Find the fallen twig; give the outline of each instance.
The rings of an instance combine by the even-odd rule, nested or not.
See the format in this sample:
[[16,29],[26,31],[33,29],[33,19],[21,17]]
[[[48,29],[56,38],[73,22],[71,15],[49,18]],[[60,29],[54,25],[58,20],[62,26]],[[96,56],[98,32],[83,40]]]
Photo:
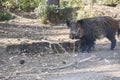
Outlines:
[[86,58],[79,61],[74,62],[72,63],[66,64],[62,66],[58,67],[48,68],[48,70],[51,70],[62,69],[66,68],[77,65],[81,63],[89,60],[95,57],[93,56]]

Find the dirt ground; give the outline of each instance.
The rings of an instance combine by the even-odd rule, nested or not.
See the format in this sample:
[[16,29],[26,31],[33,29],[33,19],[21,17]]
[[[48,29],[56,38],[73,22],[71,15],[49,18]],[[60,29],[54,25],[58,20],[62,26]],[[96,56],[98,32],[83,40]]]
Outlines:
[[19,16],[15,19],[10,21],[1,22],[0,25],[0,80],[120,80],[120,38],[116,36],[117,40],[117,45],[114,51],[109,50],[110,44],[110,42],[106,39],[97,40],[96,42],[95,49],[90,53],[85,53],[75,52],[73,51],[69,53],[70,52],[62,53],[45,53],[43,56],[42,53],[33,54],[29,53],[29,54],[24,53],[18,54],[10,54],[6,51],[6,47],[9,45],[18,44],[27,44],[43,41],[48,41],[52,43],[57,42],[71,41],[68,36],[69,32],[65,25],[53,26],[45,25],[38,23],[38,20],[34,19],[27,19]]

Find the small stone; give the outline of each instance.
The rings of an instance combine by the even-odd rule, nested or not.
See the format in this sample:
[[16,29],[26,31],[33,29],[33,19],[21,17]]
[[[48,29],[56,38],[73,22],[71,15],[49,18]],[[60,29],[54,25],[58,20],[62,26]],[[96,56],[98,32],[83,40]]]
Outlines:
[[25,60],[20,60],[20,64],[24,64],[25,62]]
[[62,61],[62,64],[66,64],[67,62],[66,61]]

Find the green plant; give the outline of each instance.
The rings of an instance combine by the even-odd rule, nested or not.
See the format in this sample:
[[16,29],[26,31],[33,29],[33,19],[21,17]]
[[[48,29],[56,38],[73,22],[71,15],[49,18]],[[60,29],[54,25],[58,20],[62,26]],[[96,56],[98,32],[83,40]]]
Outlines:
[[2,3],[6,1],[7,0],[0,0],[0,3]]
[[63,8],[53,5],[39,4],[39,5],[35,10],[36,13],[38,17],[39,17],[42,22],[45,22],[43,21],[47,20],[52,23],[55,23],[62,22],[68,19],[72,19],[73,17],[74,12],[73,14],[73,8],[71,7],[63,7]]
[[76,17],[76,12],[72,12],[74,11],[72,7],[65,7],[61,9],[60,8],[59,16],[60,20],[64,20],[62,21],[73,19]]
[[43,1],[45,0],[4,0],[4,2],[2,1],[4,6],[8,9],[19,9],[25,11],[29,11],[34,9],[38,6],[39,2]]
[[6,11],[0,11],[0,21],[9,20],[14,18],[14,16]]
[[47,5],[45,1],[39,3],[38,7],[35,9],[36,14],[40,19],[43,23],[45,20],[49,20],[49,21],[54,23],[55,21],[55,23],[59,22],[63,21],[62,22],[68,19],[72,19],[76,16],[75,15],[73,11],[73,8],[67,4],[69,2],[64,3],[64,2],[65,1],[61,0],[62,1],[60,7],[59,7],[55,5]]
[[46,18],[47,14],[47,4],[46,6],[45,2],[40,2],[38,6],[35,10],[36,15],[40,18],[42,19],[40,20],[44,20]]

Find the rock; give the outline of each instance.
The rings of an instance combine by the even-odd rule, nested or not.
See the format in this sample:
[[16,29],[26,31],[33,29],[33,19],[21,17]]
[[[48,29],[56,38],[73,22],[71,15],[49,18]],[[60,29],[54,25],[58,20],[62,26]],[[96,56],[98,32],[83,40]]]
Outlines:
[[20,60],[20,64],[24,64],[25,62],[25,60]]

